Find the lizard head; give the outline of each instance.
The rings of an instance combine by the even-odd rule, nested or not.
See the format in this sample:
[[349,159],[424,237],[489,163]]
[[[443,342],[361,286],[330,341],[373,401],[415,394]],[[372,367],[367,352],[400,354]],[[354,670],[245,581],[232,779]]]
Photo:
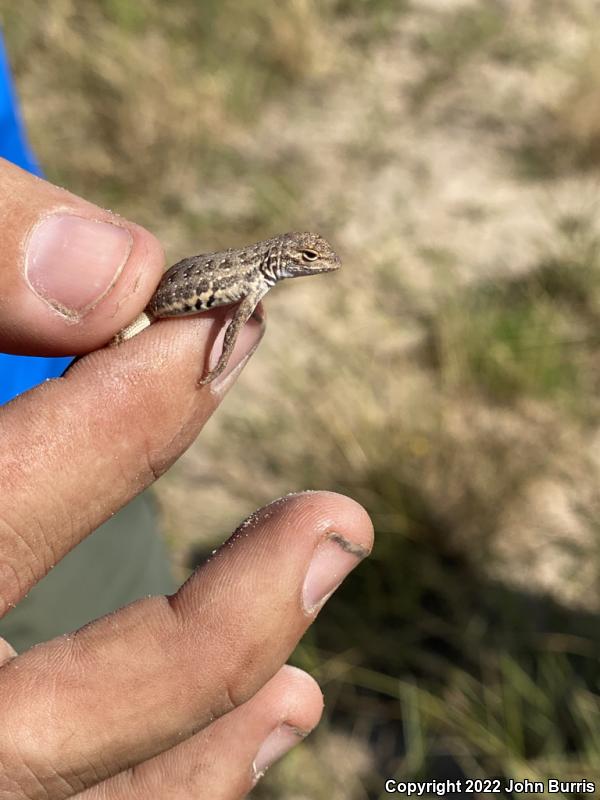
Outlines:
[[281,277],[297,277],[338,270],[341,265],[340,259],[328,242],[318,234],[307,232],[294,232],[284,235],[281,246]]

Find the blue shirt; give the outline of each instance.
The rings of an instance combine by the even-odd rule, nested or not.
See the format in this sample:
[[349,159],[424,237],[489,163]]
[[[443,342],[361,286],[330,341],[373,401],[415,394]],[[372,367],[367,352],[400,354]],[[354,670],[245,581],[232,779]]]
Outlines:
[[[5,49],[0,36],[0,156],[38,176],[42,174],[39,166],[28,144],[19,111],[18,103],[12,82]],[[72,357],[51,358],[19,356],[0,353],[0,404],[4,404],[13,397],[42,382],[46,379],[61,375],[71,361]]]

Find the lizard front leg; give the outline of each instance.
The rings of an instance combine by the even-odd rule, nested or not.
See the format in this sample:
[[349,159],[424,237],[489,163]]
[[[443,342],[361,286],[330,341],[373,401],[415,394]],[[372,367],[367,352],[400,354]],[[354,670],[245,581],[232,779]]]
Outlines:
[[265,291],[255,291],[245,297],[239,304],[234,315],[225,332],[222,351],[218,361],[214,368],[198,381],[199,385],[205,385],[211,382],[223,372],[229,360],[240,332],[244,326],[251,317],[259,301],[265,293]]

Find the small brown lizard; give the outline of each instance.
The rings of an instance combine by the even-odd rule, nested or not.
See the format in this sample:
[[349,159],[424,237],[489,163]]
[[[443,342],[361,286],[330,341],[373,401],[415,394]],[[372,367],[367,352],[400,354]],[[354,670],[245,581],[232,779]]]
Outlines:
[[239,249],[230,249],[220,252],[197,255],[181,260],[166,271],[145,310],[112,340],[111,345],[116,345],[135,336],[159,318],[195,315],[211,308],[239,303],[238,307],[226,330],[221,354],[217,364],[209,373],[200,379],[199,384],[208,384],[225,369],[240,331],[252,315],[260,299],[280,280],[338,270],[341,265],[340,259],[325,239],[314,233],[291,232]]

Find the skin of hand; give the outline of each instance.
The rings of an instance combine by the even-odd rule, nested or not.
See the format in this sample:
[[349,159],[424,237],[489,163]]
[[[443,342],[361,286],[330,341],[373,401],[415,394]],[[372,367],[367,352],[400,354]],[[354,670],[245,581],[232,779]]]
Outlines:
[[[173,596],[145,598],[79,630],[16,655],[8,643],[0,641],[0,800],[81,797],[85,800],[243,798],[266,768],[318,724],[322,707],[321,693],[312,678],[284,662],[327,598],[372,547],[372,526],[364,510],[350,499],[324,491],[289,496],[256,513]],[[86,354],[61,378],[50,380],[0,409],[0,615],[12,608],[43,575],[83,538],[164,472],[195,438],[261,339],[264,324],[255,317],[244,328],[226,372],[207,387],[197,388],[199,364],[218,358],[227,308],[196,317],[160,322],[121,347],[98,349],[144,308],[163,272],[163,252],[154,237],[145,230],[0,160],[0,351],[44,355]]]

